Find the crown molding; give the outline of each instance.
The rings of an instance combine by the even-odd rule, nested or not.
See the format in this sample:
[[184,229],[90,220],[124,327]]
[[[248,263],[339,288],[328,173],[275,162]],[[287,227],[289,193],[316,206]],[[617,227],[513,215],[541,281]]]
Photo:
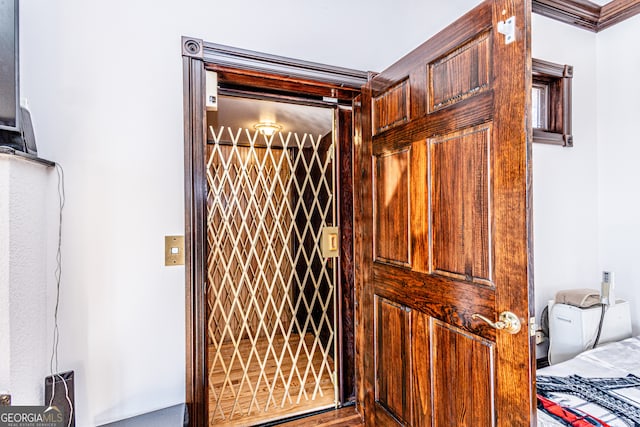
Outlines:
[[532,0],[532,11],[543,16],[585,29],[596,32],[598,20],[600,16],[600,6],[586,0]]
[[602,30],[625,20],[640,13],[640,0],[613,0],[609,3],[603,6],[599,5],[587,0],[532,0],[532,12],[572,25],[594,32],[598,32]]
[[598,23],[598,31],[602,30],[630,18],[640,13],[640,0],[614,0],[603,6],[602,5],[600,17]]

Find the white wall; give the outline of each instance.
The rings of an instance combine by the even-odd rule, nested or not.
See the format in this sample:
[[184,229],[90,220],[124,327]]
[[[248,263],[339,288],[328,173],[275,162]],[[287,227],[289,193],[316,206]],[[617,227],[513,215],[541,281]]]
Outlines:
[[538,316],[547,301],[559,289],[585,287],[599,289],[602,269],[615,272],[617,297],[630,301],[633,333],[640,334],[640,318],[637,308],[640,304],[640,265],[637,261],[640,245],[639,197],[640,170],[636,161],[640,154],[640,144],[636,124],[640,115],[640,85],[637,75],[640,68],[640,55],[633,47],[633,41],[640,38],[640,16],[636,16],[596,34],[581,30],[534,15],[533,26],[533,56],[574,66],[573,107],[573,123],[575,147],[567,149],[534,145],[534,223],[536,310]]
[[598,66],[597,108],[598,120],[599,219],[599,268],[615,272],[617,296],[630,301],[634,335],[640,333],[640,317],[637,312],[640,305],[640,220],[640,168],[637,163],[640,156],[640,138],[637,125],[640,118],[640,81],[637,74],[640,69],[640,53],[634,45],[640,38],[640,15],[598,33],[597,44]]
[[49,353],[46,345],[46,335],[51,332],[47,318],[47,286],[48,232],[50,216],[49,184],[52,173],[52,168],[6,154],[0,154],[0,391],[11,393],[13,405],[41,405],[44,399],[43,389],[45,376],[49,373]]
[[536,312],[538,320],[545,305],[560,289],[592,287],[599,290],[600,282],[597,230],[598,225],[597,168],[597,103],[595,88],[597,83],[596,66],[596,34],[537,15],[533,15],[532,32],[532,54],[535,58],[574,66],[572,127],[574,138],[574,147],[570,148],[540,144],[533,144],[534,266]]
[[212,42],[364,70],[381,70],[479,1],[461,0],[444,2],[363,0],[302,2],[295,0],[217,2],[196,0],[154,2],[150,0],[21,0],[21,90],[30,103],[40,155],[62,163],[66,173],[67,195],[63,231],[63,275],[61,309],[61,370],[74,369],[76,374],[77,426],[95,425],[184,401],[184,268],[163,266],[163,235],[183,233],[183,151],[181,35],[195,36]]

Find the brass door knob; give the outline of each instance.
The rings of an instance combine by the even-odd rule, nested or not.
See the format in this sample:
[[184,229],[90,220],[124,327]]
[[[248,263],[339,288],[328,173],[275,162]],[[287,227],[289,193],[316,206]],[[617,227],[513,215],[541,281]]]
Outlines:
[[511,334],[517,334],[521,329],[521,323],[519,318],[513,313],[509,311],[506,311],[501,313],[499,317],[499,321],[493,323],[491,320],[484,316],[476,313],[471,316],[473,320],[479,319],[484,321],[494,328],[499,330],[503,330]]

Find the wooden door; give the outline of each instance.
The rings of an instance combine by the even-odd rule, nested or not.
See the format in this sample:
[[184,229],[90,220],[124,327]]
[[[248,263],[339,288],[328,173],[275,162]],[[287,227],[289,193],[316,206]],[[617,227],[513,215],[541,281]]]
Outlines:
[[[527,426],[535,422],[533,342],[528,332],[532,309],[532,281],[530,211],[530,185],[531,179],[529,107],[530,101],[530,1],[487,0],[373,79],[363,89],[355,145],[355,190],[357,297],[357,358],[360,368],[358,399],[368,425],[451,426]],[[496,322],[502,312],[514,312],[523,328],[514,334],[495,329],[473,314],[478,314]],[[514,42],[499,32],[499,21],[515,20]]]

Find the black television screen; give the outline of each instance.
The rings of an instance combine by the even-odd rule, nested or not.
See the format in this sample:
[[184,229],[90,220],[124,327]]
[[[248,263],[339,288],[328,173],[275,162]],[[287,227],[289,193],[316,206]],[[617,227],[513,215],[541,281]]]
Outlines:
[[19,93],[18,62],[18,0],[0,0],[0,129],[19,131],[20,127],[19,118]]

